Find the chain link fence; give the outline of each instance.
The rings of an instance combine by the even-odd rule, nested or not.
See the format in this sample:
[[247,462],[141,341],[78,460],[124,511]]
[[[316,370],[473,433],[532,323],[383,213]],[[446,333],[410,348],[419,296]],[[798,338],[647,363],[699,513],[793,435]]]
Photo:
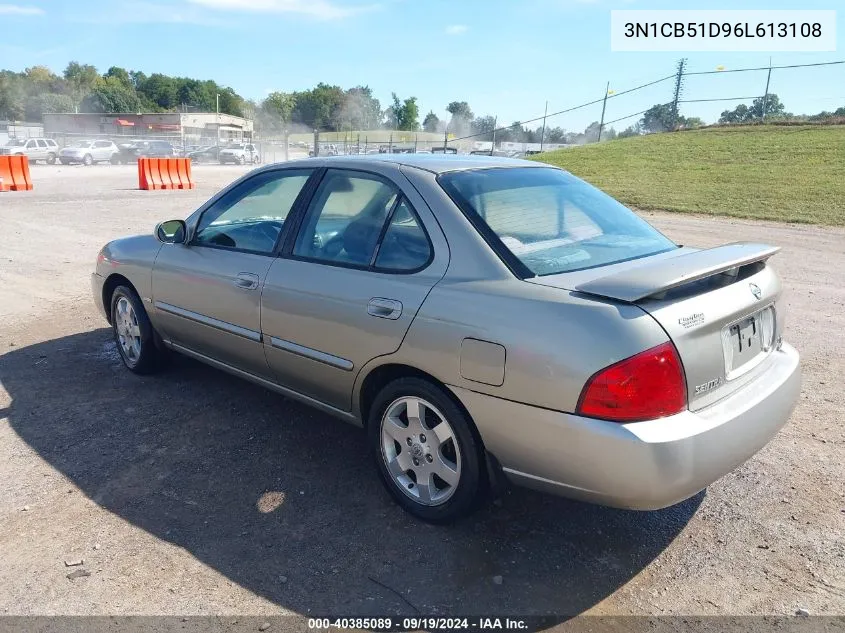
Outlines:
[[[123,128],[110,133],[48,133],[61,147],[83,140],[111,140],[118,146],[153,141],[168,143],[176,156],[185,156],[203,150],[202,162],[217,162],[216,154],[220,147],[240,146],[248,153],[247,162],[276,162],[313,156],[352,155],[391,153],[428,153],[487,154],[499,156],[520,156],[606,140],[617,134],[616,125],[626,135],[675,130],[703,124],[700,120],[682,116],[688,104],[721,103],[729,110],[743,104],[741,123],[845,122],[845,116],[784,119],[780,111],[769,112],[783,72],[823,73],[830,92],[817,100],[835,113],[845,114],[845,95],[840,88],[845,85],[845,60],[804,64],[690,71],[684,58],[677,65],[674,72],[622,90],[612,90],[609,81],[604,93],[589,101],[550,112],[546,101],[542,115],[530,117],[516,124],[497,126],[498,117],[489,116],[471,121],[451,121],[434,132],[380,129],[355,131],[296,130],[286,134],[264,135],[257,129],[254,138],[218,138],[220,130],[195,134],[193,128],[163,130]],[[662,109],[661,124],[644,130],[639,124],[642,116],[655,108]],[[595,120],[581,132],[566,131],[564,125],[579,120]],[[14,132],[12,126],[6,125],[8,138],[34,135],[33,130]],[[801,84],[793,82],[780,86],[782,90]],[[739,87],[743,94],[723,94]],[[725,79],[741,77],[741,81]]]

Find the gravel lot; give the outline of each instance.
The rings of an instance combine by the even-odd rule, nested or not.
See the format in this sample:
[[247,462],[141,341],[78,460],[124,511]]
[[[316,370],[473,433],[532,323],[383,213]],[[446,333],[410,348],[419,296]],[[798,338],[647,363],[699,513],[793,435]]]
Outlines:
[[[557,614],[742,614],[845,613],[845,471],[842,376],[845,370],[845,230],[651,213],[646,217],[679,243],[701,246],[755,239],[784,247],[773,261],[786,283],[787,338],[803,354],[804,390],[791,422],[760,454],[691,500],[660,512],[640,513],[606,509],[514,489],[469,520],[452,527],[432,527],[412,520],[389,501],[365,455],[364,436],[351,426],[189,360],[180,358],[165,375],[141,378],[124,370],[90,295],[89,276],[98,248],[109,239],[151,230],[158,220],[185,216],[245,168],[198,166],[196,191],[137,191],[134,167],[32,167],[35,191],[0,195],[0,614],[305,614]],[[66,576],[79,568],[91,574],[71,580]]]

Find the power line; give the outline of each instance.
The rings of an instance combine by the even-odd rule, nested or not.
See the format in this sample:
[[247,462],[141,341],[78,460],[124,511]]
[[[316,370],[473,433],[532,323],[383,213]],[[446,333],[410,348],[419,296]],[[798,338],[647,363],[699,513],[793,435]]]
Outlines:
[[[684,74],[688,76],[693,75],[702,75],[758,71],[769,70],[769,66],[760,67],[733,69],[689,72]],[[771,70],[812,67],[845,64],[845,60],[836,60],[838,61],[823,62],[777,66],[771,66]]]
[[[608,126],[614,123],[637,116],[641,115],[650,110],[655,106],[653,106],[642,111],[631,114],[606,122],[604,126]],[[673,102],[668,102],[664,104],[659,104],[658,107],[671,106]]]
[[679,103],[694,103],[709,102],[730,101],[747,100],[751,100],[755,99],[762,98],[762,96],[751,96],[747,97],[742,97],[722,98],[700,99],[680,100]]
[[[603,102],[605,97],[598,99],[532,119],[521,121],[518,123],[521,125],[538,121],[548,118],[571,112],[576,110]],[[623,91],[617,92],[611,95],[607,95],[607,99],[615,98],[674,78],[677,76],[673,74],[661,78]],[[449,140],[454,142],[488,134],[494,131],[497,132],[512,129],[515,125],[510,125],[480,132]]]
[[[618,97],[673,79],[677,81],[680,74],[674,73],[625,90],[606,95],[601,98],[527,120],[517,122],[520,126],[568,113]],[[785,65],[705,71],[683,72],[681,76],[703,75],[785,69],[827,66],[845,64],[845,60],[835,60],[835,61]],[[673,105],[673,103],[697,103],[753,100],[761,97],[737,97],[725,98],[676,100],[663,105]],[[498,127],[452,139],[448,142],[455,142],[515,128],[517,126],[513,125]],[[622,117],[604,123],[604,126],[643,114],[651,108]]]

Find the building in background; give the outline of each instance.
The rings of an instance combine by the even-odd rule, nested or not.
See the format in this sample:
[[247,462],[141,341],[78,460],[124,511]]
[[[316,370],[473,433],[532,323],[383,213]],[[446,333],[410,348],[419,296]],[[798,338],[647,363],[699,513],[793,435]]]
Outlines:
[[213,145],[234,142],[251,141],[253,137],[253,120],[225,114],[207,113],[66,113],[44,114],[44,134],[63,142],[82,137],[108,137],[118,141],[120,136],[129,140],[139,138],[150,138],[165,139],[176,145]]
[[40,123],[28,123],[22,122],[0,121],[0,145],[6,145],[10,139],[35,138],[39,138],[44,136],[44,126]]

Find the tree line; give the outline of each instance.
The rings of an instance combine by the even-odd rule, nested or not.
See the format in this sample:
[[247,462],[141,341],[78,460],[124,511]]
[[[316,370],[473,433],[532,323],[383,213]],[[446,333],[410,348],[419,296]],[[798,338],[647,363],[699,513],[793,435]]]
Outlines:
[[71,61],[60,76],[44,66],[33,66],[18,73],[7,70],[0,71],[0,118],[12,120],[41,121],[45,113],[67,112],[116,113],[176,111],[188,105],[194,110],[216,111],[218,97],[221,112],[242,116],[247,102],[231,88],[219,85],[215,81],[169,76],[158,73],[149,74],[113,66],[101,75],[94,66]]
[[[265,136],[281,135],[286,131],[318,130],[335,132],[382,129],[447,133],[452,137],[471,137],[475,140],[488,141],[496,140],[503,141],[581,144],[619,137],[698,127],[705,124],[700,118],[681,116],[671,103],[651,106],[636,122],[620,132],[594,121],[582,131],[568,131],[558,126],[527,126],[518,121],[503,125],[490,115],[476,116],[467,101],[451,101],[445,107],[449,120],[441,120],[433,110],[422,116],[416,96],[403,98],[394,93],[384,108],[368,86],[357,86],[347,89],[323,83],[307,90],[290,92],[272,92],[259,102],[246,99],[233,90],[214,81],[129,70],[114,65],[101,75],[95,66],[71,61],[59,76],[44,66],[33,66],[21,72],[0,70],[0,119],[40,121],[45,113],[68,112],[110,113],[194,111],[219,112],[254,119],[259,133]],[[744,104],[722,112],[718,123],[746,123],[764,119],[791,118],[814,120],[845,116],[845,107],[800,118],[788,113],[777,95],[773,93],[764,98],[754,99],[750,107]]]
[[[776,93],[771,93],[765,96],[753,99],[751,106],[740,104],[733,109],[723,111],[718,120],[718,124],[739,124],[766,121],[805,121],[814,122],[845,118],[845,106],[832,111],[823,111],[810,115],[798,115],[788,112]],[[676,112],[672,103],[654,105],[648,109],[638,121],[619,133],[618,137],[623,137],[662,132],[678,129],[691,129],[706,125],[699,117],[685,117]]]

